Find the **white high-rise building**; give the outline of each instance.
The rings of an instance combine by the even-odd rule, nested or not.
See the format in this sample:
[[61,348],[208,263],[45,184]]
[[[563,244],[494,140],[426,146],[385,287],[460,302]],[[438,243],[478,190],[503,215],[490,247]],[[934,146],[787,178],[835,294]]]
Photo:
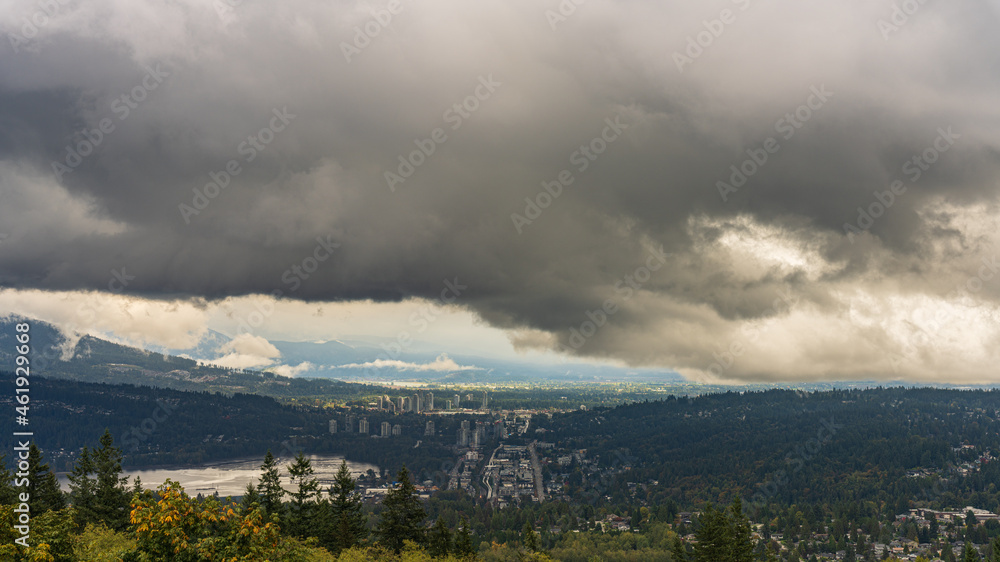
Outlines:
[[337,432],[337,421],[335,420],[329,420],[329,433],[332,434],[336,434]]
[[369,430],[369,423],[367,418],[360,418],[358,432],[364,434],[368,434]]
[[468,420],[463,420],[459,429],[458,432],[456,444],[463,447],[468,446],[470,442],[471,436],[470,424]]
[[392,430],[391,424],[386,421],[381,423],[381,437],[390,437]]

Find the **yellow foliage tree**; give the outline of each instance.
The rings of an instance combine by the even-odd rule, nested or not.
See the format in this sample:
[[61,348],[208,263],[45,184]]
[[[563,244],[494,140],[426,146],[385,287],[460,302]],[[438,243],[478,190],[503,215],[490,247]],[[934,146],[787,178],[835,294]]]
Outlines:
[[245,562],[288,559],[298,547],[298,542],[283,540],[276,522],[265,521],[263,511],[257,508],[243,514],[235,503],[224,503],[212,497],[200,501],[189,497],[178,482],[167,480],[159,489],[156,495],[136,496],[130,516],[130,522],[135,534],[137,551],[146,560]]

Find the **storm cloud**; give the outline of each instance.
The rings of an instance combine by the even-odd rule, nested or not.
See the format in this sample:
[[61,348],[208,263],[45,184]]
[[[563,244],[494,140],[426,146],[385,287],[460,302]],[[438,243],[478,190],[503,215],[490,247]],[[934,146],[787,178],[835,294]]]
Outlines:
[[18,290],[124,292],[138,299],[208,301],[251,293],[311,301],[397,301],[415,297],[471,310],[490,325],[509,331],[513,345],[640,365],[670,367],[696,380],[899,378],[961,382],[996,380],[1000,308],[998,173],[1000,169],[1000,41],[995,2],[716,0],[712,2],[565,0],[343,2],[338,0],[137,2],[95,0],[4,6],[0,19],[0,194],[0,284]]

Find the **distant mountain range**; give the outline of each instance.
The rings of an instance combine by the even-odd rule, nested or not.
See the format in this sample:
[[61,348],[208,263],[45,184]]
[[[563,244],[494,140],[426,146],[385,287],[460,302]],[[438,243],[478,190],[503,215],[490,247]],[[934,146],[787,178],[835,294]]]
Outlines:
[[[41,321],[28,319],[31,325],[31,375],[99,383],[130,384],[193,391],[258,394],[280,398],[328,397],[332,395],[348,398],[380,393],[383,389],[372,385],[408,381],[432,384],[491,384],[521,382],[564,384],[595,382],[652,382],[670,386],[679,394],[780,387],[804,390],[886,387],[991,388],[997,385],[961,385],[914,383],[905,381],[860,381],[783,384],[750,384],[740,387],[692,384],[671,371],[573,363],[542,365],[469,355],[449,356],[424,344],[411,346],[417,351],[401,352],[394,359],[376,342],[357,339],[316,342],[270,342],[280,353],[270,371],[263,371],[221,367],[211,363],[224,353],[233,340],[224,334],[210,331],[196,345],[184,350],[141,349],[118,344],[93,336],[67,337],[54,326]],[[14,371],[16,354],[15,324],[26,319],[7,317],[0,321],[0,370]],[[290,370],[298,376],[289,377],[279,374]]]
[[[287,378],[273,374],[199,364],[196,360],[117,344],[91,336],[84,336],[77,339],[68,338],[52,325],[36,320],[27,320],[30,324],[30,375],[98,383],[127,384],[191,391],[258,394],[277,397],[361,396],[379,389],[327,379]],[[16,355],[15,324],[26,319],[8,317],[0,323],[0,370],[14,371]]]
[[[406,350],[397,350],[392,339],[356,336],[349,339],[309,342],[269,341],[281,354],[276,363],[284,368],[275,372],[294,372],[296,376],[357,381],[408,381],[481,383],[498,382],[599,382],[628,380],[650,382],[685,382],[684,378],[672,371],[661,369],[634,369],[584,363],[539,364],[528,361],[515,361],[468,354],[450,354],[446,349],[438,349],[424,342],[413,342]],[[233,340],[224,334],[210,330],[194,347],[187,349],[149,348],[153,351],[210,363],[225,355],[219,351]]]
[[[422,342],[415,342],[403,351],[393,347],[389,339],[358,337],[347,339],[313,342],[270,341],[281,354],[262,370],[303,379],[331,379],[360,382],[416,381],[434,383],[571,382],[633,381],[638,382],[684,382],[683,378],[671,371],[652,369],[634,369],[583,363],[537,364],[464,354],[453,355]],[[217,380],[223,374],[244,371],[218,366],[217,362],[232,351],[233,338],[211,329],[192,347],[185,349],[170,349],[152,346],[143,349],[121,345],[94,336],[83,336],[74,342],[55,327],[42,321],[27,319],[30,323],[34,361],[41,370],[55,376],[95,382],[132,382],[126,368],[115,365],[130,365],[148,373],[201,372]],[[12,317],[0,323],[0,367],[11,368],[14,355],[14,323],[25,320]],[[170,384],[165,386],[184,389],[184,385]]]

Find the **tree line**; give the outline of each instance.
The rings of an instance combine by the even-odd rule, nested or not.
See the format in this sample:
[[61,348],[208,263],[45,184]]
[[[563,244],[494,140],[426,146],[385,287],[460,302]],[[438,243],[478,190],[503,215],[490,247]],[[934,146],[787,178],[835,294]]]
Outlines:
[[[258,481],[249,483],[239,502],[229,498],[189,496],[180,484],[169,479],[154,491],[144,489],[138,477],[130,484],[122,469],[122,452],[106,430],[95,448],[83,448],[69,476],[69,493],[62,492],[40,449],[33,442],[29,447],[26,488],[5,467],[0,472],[0,559],[62,562],[101,560],[142,561],[261,560],[472,560],[478,558],[467,518],[452,529],[440,517],[431,525],[405,464],[374,514],[365,504],[345,460],[331,485],[322,490],[308,457],[300,452],[286,468],[292,490],[282,487],[280,467],[270,450],[265,456]],[[30,493],[31,535],[29,549],[13,541],[18,492]],[[538,550],[537,534],[528,533],[521,558],[527,560],[547,560]]]

